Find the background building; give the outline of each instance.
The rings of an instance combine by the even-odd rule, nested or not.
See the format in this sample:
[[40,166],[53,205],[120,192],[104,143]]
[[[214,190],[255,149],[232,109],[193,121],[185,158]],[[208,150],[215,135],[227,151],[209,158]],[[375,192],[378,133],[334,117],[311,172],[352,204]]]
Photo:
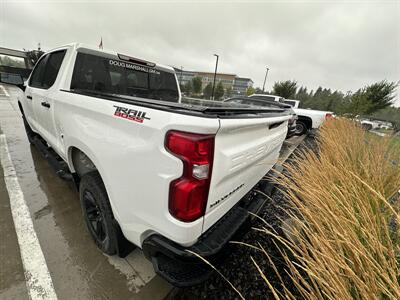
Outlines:
[[[231,88],[233,87],[236,75],[234,74],[221,73],[217,73],[216,75],[216,79],[215,84],[217,85],[220,81],[225,89]],[[214,73],[206,72],[197,72],[196,76],[199,76],[202,80],[203,89],[207,84],[211,83],[212,85],[214,78]]]
[[185,85],[190,81],[196,76],[196,72],[182,70],[174,67],[175,72],[179,83],[181,85]]
[[[249,78],[239,77],[235,74],[223,73],[216,73],[216,85],[221,82],[225,90],[231,88],[233,95],[244,95],[249,87],[253,86],[253,81]],[[179,82],[181,85],[185,85],[195,77],[200,77],[202,80],[202,86],[203,90],[210,82],[212,85],[214,78],[214,73],[210,72],[190,71],[182,70],[179,68],[174,68]]]
[[237,77],[236,77],[234,82],[232,94],[235,95],[246,95],[246,92],[249,87],[252,87],[254,82],[249,78]]

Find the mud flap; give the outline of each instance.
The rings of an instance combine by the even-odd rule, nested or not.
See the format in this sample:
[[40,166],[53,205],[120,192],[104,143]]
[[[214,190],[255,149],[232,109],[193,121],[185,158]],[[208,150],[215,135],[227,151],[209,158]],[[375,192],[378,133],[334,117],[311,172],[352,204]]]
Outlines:
[[135,245],[128,241],[123,234],[121,229],[117,221],[115,219],[114,222],[114,228],[117,240],[117,254],[120,258],[124,258],[128,255],[134,250],[135,246]]

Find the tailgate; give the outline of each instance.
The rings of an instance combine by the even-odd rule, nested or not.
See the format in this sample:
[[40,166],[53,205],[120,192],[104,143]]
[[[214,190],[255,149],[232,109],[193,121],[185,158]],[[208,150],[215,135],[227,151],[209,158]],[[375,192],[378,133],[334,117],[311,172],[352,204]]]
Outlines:
[[273,166],[277,161],[281,147],[287,132],[287,122],[290,116],[275,117],[244,119],[220,119],[220,128],[216,134],[215,141],[214,160],[209,194],[206,212],[204,219],[203,232],[209,228],[234,206]]

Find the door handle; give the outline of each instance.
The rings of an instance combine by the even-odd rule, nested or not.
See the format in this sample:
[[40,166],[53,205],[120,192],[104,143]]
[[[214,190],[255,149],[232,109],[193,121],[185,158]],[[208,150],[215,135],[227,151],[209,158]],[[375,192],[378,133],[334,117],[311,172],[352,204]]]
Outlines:
[[50,103],[46,102],[41,102],[41,105],[47,108],[50,108]]
[[26,98],[32,100],[32,96],[28,95],[27,97],[26,95]]

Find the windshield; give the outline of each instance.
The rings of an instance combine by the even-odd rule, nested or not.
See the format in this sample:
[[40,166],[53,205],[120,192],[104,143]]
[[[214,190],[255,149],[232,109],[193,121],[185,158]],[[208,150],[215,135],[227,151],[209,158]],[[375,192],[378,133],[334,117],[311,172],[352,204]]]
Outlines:
[[175,74],[168,72],[119,60],[102,57],[84,53],[78,53],[75,64],[71,85],[71,90],[83,90],[145,98],[174,102],[179,102],[179,96]]

